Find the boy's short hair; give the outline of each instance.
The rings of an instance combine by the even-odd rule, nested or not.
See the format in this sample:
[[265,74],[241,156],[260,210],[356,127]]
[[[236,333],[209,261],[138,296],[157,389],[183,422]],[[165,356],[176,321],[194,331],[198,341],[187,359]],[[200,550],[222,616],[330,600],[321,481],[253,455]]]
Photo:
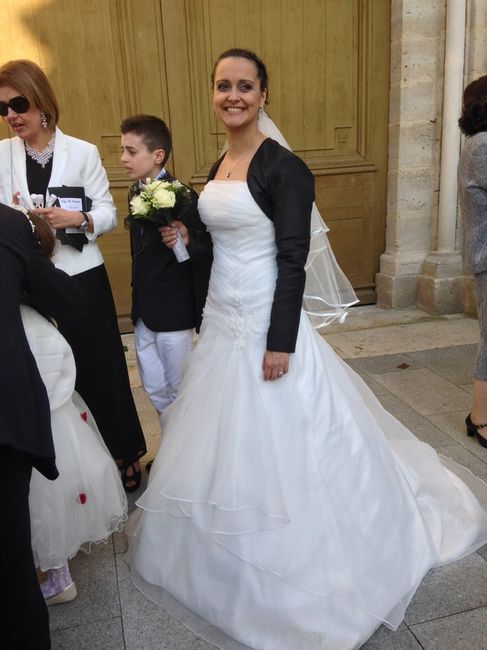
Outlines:
[[170,132],[167,126],[163,120],[155,116],[143,114],[131,116],[124,119],[121,124],[120,128],[121,134],[134,133],[140,136],[143,142],[151,152],[157,149],[163,149],[165,152],[165,157],[162,163],[163,166],[170,155],[172,148],[172,140]]

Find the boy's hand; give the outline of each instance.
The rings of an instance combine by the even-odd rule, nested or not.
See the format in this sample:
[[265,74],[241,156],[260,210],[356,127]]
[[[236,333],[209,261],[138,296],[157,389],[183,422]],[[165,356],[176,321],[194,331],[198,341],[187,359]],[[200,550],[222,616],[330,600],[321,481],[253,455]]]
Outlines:
[[173,248],[176,243],[177,236],[177,232],[179,232],[183,240],[185,245],[188,246],[189,242],[189,234],[187,229],[185,225],[180,221],[174,220],[170,226],[163,226],[159,228],[159,232],[161,233],[161,237],[164,244],[169,248]]

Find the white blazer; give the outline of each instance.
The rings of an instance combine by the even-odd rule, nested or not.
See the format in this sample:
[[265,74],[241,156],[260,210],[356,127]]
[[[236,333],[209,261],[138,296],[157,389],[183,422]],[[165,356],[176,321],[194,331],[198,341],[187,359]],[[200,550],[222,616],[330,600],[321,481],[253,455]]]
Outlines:
[[[104,169],[96,146],[85,141],[66,135],[57,126],[52,169],[49,185],[55,187],[61,185],[83,187],[87,197],[91,197],[92,205],[89,211],[92,217],[95,233],[85,233],[89,241],[80,252],[68,245],[63,245],[57,240],[52,260],[55,265],[70,275],[75,275],[103,264],[103,257],[96,241],[98,236],[111,230],[116,227],[116,209],[109,188],[108,178]],[[13,193],[19,191],[26,206],[33,207],[27,183],[26,170],[26,154],[23,140],[18,137],[0,140],[0,202],[11,205]]]

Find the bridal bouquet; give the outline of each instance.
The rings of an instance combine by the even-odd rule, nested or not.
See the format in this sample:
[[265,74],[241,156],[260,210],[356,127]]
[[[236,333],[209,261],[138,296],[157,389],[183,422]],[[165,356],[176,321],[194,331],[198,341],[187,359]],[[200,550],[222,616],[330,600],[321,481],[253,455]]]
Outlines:
[[[139,193],[133,196],[129,203],[130,207],[130,216],[134,219],[143,219],[161,226],[171,226],[174,220],[184,212],[191,204],[191,194],[189,188],[176,180],[172,181],[156,180],[147,179],[145,183],[139,182]],[[176,245],[172,248],[178,262],[189,260],[189,254],[178,230]]]

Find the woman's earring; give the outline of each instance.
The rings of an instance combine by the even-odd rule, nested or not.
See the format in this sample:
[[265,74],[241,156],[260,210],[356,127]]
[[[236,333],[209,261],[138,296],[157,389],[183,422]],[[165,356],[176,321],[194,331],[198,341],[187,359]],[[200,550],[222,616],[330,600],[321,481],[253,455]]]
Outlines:
[[41,112],[41,125],[45,130],[48,126],[48,123],[46,114],[43,112]]

